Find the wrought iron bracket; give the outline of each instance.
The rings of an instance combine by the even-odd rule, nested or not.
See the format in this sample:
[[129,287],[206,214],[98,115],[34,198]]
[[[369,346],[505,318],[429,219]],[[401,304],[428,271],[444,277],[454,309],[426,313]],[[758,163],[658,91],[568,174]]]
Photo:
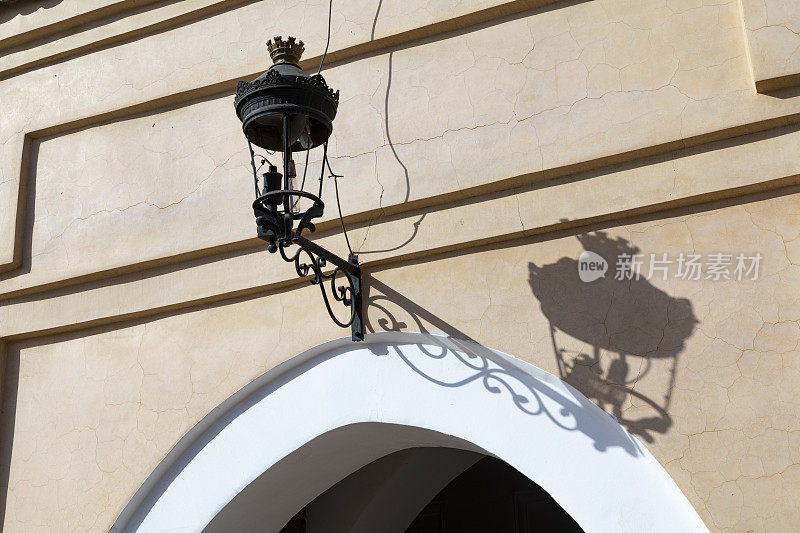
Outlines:
[[[323,201],[312,194],[299,191],[282,190],[265,193],[253,203],[258,229],[258,237],[269,243],[268,250],[272,253],[279,251],[284,261],[294,264],[298,277],[308,277],[311,285],[319,285],[328,314],[338,326],[351,329],[351,337],[354,342],[364,340],[364,329],[362,311],[362,302],[361,271],[356,254],[351,254],[346,260],[302,236],[303,229],[308,229],[311,233],[316,229],[311,220],[322,215],[324,207]],[[303,213],[287,213],[279,211],[281,200],[289,196],[300,196],[310,199],[315,203]],[[350,310],[349,320],[343,321],[338,318],[331,307],[332,303],[325,284],[328,283],[333,300],[342,304]],[[332,271],[325,273],[329,263],[334,267]],[[294,245],[298,247],[294,253],[287,252]],[[297,228],[292,227],[295,219],[299,221]],[[337,285],[337,278],[347,283]]]

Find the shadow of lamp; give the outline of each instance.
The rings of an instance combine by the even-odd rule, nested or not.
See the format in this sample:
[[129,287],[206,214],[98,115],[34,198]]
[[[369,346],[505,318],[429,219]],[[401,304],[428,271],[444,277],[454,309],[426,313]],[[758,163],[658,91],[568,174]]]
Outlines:
[[[585,282],[578,277],[579,262],[571,257],[562,257],[557,262],[540,266],[529,262],[529,284],[550,326],[550,336],[561,379],[574,386],[603,408],[608,407],[622,425],[648,442],[653,442],[652,432],[665,433],[673,423],[669,412],[678,366],[678,359],[699,322],[690,300],[671,296],[643,277],[621,280],[612,275]],[[603,231],[576,236],[584,250],[593,252],[614,264],[615,259],[624,256],[644,255],[638,247],[621,237],[613,238]],[[641,390],[643,381],[655,364],[667,364],[669,380],[664,386],[663,399],[649,397]],[[589,348],[588,352],[571,350],[557,342],[557,332],[561,332],[569,339],[585,343]],[[625,405],[632,401],[651,411],[652,415],[633,419],[626,416]]]
[[[307,239],[302,232],[315,232],[313,220],[323,215],[325,205],[321,199],[324,170],[327,164],[327,146],[339,101],[339,92],[329,88],[324,78],[319,73],[309,77],[298,65],[304,46],[303,42],[289,36],[286,40],[279,36],[266,43],[274,65],[252,82],[238,81],[234,105],[249,145],[255,192],[253,208],[256,219],[258,237],[267,242],[270,253],[278,251],[284,260],[293,264],[299,277],[308,277],[311,283],[320,287],[324,303],[333,321],[342,328],[350,327],[353,341],[363,340],[361,273],[356,254],[352,254],[345,260]],[[322,166],[317,194],[303,190],[305,178],[298,189],[292,153],[306,151],[306,162],[309,150],[319,147],[323,149]],[[264,156],[257,155],[254,146],[270,153],[282,152],[282,173]],[[350,309],[349,321],[341,321],[331,309],[331,297]],[[309,200],[310,206],[300,210],[301,198],[305,206]],[[259,185],[259,173],[266,164],[268,171],[261,173]],[[333,271],[327,272],[328,264],[334,265]],[[330,297],[326,285],[330,287]]]

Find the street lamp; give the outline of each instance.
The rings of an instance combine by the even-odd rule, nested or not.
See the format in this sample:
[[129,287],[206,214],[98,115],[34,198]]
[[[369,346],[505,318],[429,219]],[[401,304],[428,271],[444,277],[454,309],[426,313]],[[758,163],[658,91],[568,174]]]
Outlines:
[[[303,231],[314,232],[316,228],[312,220],[323,215],[324,204],[321,199],[324,170],[327,164],[327,142],[332,132],[332,122],[336,115],[340,93],[330,88],[320,73],[309,77],[298,65],[304,46],[303,42],[289,36],[286,40],[279,36],[266,43],[274,65],[252,82],[238,81],[234,105],[249,144],[256,199],[253,203],[258,237],[267,242],[270,253],[278,251],[285,261],[294,263],[298,276],[310,276],[310,283],[320,286],[325,305],[333,321],[341,327],[351,327],[353,341],[364,339],[361,309],[361,274],[357,256],[351,252],[347,261],[302,236]],[[306,175],[309,150],[322,146],[323,152],[318,195],[304,190],[305,178],[298,189],[292,153],[306,151]],[[332,298],[350,309],[350,318],[346,321],[339,320],[333,312],[325,283],[330,283]],[[282,173],[264,156],[257,156],[253,145],[271,153],[282,152]],[[312,203],[305,210],[299,208],[302,198]],[[268,171],[261,173],[261,185],[259,189],[259,173],[266,163]],[[346,280],[347,284],[336,286],[340,275]],[[335,268],[326,273],[328,262]]]

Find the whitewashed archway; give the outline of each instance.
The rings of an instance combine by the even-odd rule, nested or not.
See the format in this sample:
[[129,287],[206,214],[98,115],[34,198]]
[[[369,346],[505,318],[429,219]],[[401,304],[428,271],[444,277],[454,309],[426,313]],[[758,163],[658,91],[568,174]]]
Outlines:
[[425,334],[389,332],[370,335],[362,344],[342,339],[320,345],[272,369],[221,404],[181,439],[136,493],[115,522],[113,531],[202,531],[225,508],[235,504],[238,516],[247,517],[263,531],[277,531],[303,505],[355,470],[393,451],[419,446],[443,446],[477,451],[501,458],[544,488],[587,532],[707,531],[701,520],[669,475],[644,447],[609,416],[573,388],[536,367],[474,343]]

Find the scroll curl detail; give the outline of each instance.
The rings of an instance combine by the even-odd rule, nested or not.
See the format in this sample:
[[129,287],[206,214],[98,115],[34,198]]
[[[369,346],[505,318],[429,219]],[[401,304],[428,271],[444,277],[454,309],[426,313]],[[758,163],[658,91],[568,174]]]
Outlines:
[[[309,277],[310,284],[319,286],[327,310],[334,323],[343,328],[350,327],[354,322],[356,315],[356,310],[353,304],[354,297],[356,290],[352,277],[341,268],[337,267],[329,273],[325,273],[324,269],[327,265],[326,259],[301,246],[291,256],[286,253],[287,245],[282,241],[278,241],[278,248],[284,261],[293,263],[298,276],[302,278]],[[341,303],[346,307],[350,308],[350,319],[342,322],[335,314],[331,306],[331,301],[326,288],[326,282],[328,282],[333,300]],[[347,285],[337,285],[337,277],[342,273]]]

